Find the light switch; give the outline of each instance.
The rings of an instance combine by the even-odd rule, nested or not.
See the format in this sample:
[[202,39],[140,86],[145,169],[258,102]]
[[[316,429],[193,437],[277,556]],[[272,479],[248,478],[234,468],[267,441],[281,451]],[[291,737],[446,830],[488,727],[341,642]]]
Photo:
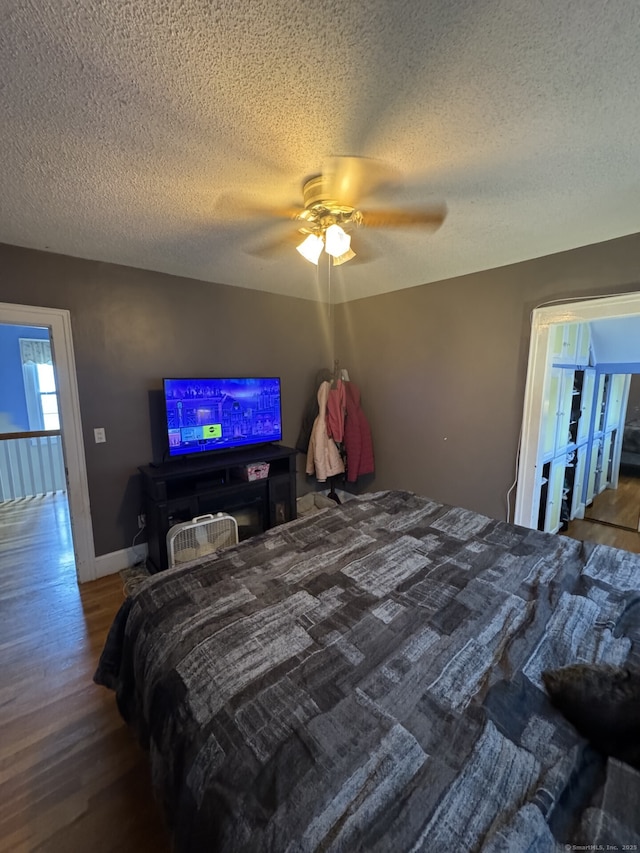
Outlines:
[[95,443],[106,443],[106,436],[104,428],[95,428],[94,431]]

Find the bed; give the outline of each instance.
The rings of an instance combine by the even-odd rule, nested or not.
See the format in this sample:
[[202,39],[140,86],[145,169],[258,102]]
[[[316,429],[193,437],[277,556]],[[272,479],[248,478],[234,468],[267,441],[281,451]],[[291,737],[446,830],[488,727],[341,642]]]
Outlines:
[[152,781],[164,806],[177,851],[376,851],[380,853],[427,850],[552,851],[560,844],[640,844],[640,772],[624,760],[598,752],[548,699],[541,673],[578,662],[637,667],[640,556],[514,526],[400,490],[369,494],[278,527],[222,552],[203,564],[181,567],[154,575],[123,603],[109,634],[94,680],[114,690],[120,711],[149,753]]

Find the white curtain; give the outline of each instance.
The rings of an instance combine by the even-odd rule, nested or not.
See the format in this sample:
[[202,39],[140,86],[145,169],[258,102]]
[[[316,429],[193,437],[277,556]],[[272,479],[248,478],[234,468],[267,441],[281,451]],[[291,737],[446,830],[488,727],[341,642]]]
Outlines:
[[23,364],[53,364],[52,358],[50,341],[39,339],[27,339],[19,338],[22,365]]

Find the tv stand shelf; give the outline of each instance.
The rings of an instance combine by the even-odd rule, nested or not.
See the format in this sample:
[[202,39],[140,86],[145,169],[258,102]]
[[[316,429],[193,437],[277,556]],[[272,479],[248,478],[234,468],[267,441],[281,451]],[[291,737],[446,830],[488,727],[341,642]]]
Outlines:
[[[282,445],[268,445],[199,458],[166,462],[157,466],[148,465],[140,467],[143,502],[147,529],[149,570],[155,572],[168,568],[166,534],[173,525],[209,513],[226,512],[235,516],[241,540],[296,517],[296,450]],[[269,472],[267,478],[251,481],[241,478],[240,469],[261,462],[269,463]]]

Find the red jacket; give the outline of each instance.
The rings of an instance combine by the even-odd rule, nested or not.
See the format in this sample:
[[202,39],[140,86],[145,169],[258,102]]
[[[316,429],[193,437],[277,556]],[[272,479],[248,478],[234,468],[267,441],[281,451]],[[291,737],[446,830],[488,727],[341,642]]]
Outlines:
[[326,418],[327,422],[327,434],[338,443],[342,443],[344,434],[345,408],[345,383],[339,379],[335,384],[335,388],[331,388],[328,393]]
[[374,473],[374,459],[372,439],[369,424],[360,406],[360,390],[353,382],[344,382],[346,410],[343,441],[346,457],[347,481],[353,483],[361,475]]

